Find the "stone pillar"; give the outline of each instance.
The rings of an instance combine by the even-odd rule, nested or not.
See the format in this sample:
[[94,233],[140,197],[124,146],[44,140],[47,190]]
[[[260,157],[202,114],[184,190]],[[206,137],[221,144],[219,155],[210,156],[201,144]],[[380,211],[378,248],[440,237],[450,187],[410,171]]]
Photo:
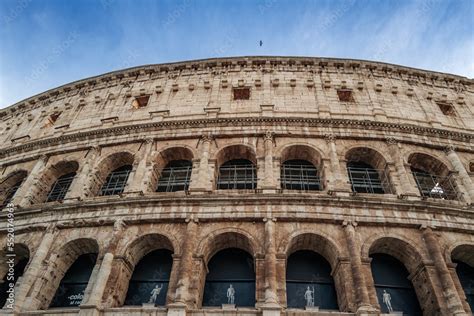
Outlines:
[[273,133],[268,130],[264,136],[264,147],[265,151],[264,164],[264,172],[263,183],[261,187],[265,193],[266,192],[270,193],[275,191],[277,188],[274,177],[273,162],[273,152],[274,140]]
[[22,310],[30,310],[32,306],[38,306],[38,304],[31,304],[37,298],[33,297],[28,297],[28,296],[36,281],[41,281],[41,272],[43,268],[43,263],[46,259],[49,251],[56,237],[57,229],[52,223],[47,229],[42,237],[41,242],[22,277],[22,281],[19,286],[18,290],[15,297],[15,308],[17,311]]
[[266,251],[265,256],[265,303],[277,303],[278,299],[276,293],[277,293],[276,258],[276,250],[274,233],[275,227],[275,219],[265,219],[265,247]]
[[278,288],[277,289],[276,257],[275,232],[275,219],[265,219],[265,258],[264,262],[265,268],[265,300],[262,306],[263,314],[266,315],[280,315],[280,306],[278,302],[277,292]]
[[329,193],[347,195],[351,192],[351,188],[348,182],[347,172],[343,173],[341,169],[340,163],[335,142],[335,135],[331,134],[326,134],[325,138],[329,148],[330,164],[331,176],[328,175],[328,181],[327,186]]
[[473,204],[474,200],[474,185],[471,179],[455,150],[454,146],[448,146],[445,151],[449,160],[453,167],[456,172],[458,172],[461,181],[464,187],[467,192],[467,196],[464,197],[467,203]]
[[469,315],[474,313],[471,309],[468,302],[467,303],[467,298],[461,283],[457,274],[456,269],[457,264],[455,263],[451,263],[447,265],[450,272],[452,278],[459,295],[464,308],[464,309],[468,314]]
[[123,220],[117,220],[114,224],[114,231],[112,236],[107,246],[95,281],[89,299],[81,304],[81,310],[90,308],[90,307],[98,309],[102,308],[102,300],[110,274],[112,270],[112,266],[117,245],[125,229],[125,225]]
[[90,148],[86,155],[82,164],[81,164],[76,176],[70,187],[65,197],[65,203],[69,200],[82,200],[90,195],[90,183],[89,178],[93,176],[92,172],[95,165],[97,157],[100,155],[100,147],[95,146]]
[[127,192],[140,192],[142,193],[147,191],[144,181],[147,175],[147,162],[153,147],[153,143],[154,143],[153,139],[146,139],[142,146],[141,150],[137,154],[135,159],[134,166],[136,166],[133,176],[129,181]]
[[168,305],[168,316],[185,316],[187,308],[192,307],[193,302],[190,291],[191,280],[193,268],[193,257],[198,225],[196,220],[192,218],[187,219],[187,228],[181,255],[180,266],[178,272],[178,284],[177,284],[175,297],[173,303]]
[[355,229],[356,223],[354,222],[344,222],[343,224],[349,256],[350,261],[351,265],[351,271],[354,284],[355,292],[355,296],[357,308],[357,313],[358,315],[370,313],[377,313],[376,309],[371,306],[370,300],[363,272],[362,265],[361,256],[360,254],[361,250],[360,243],[356,235]]
[[190,192],[212,191],[212,183],[210,179],[209,161],[209,157],[210,145],[213,139],[211,135],[203,135],[201,139],[201,153],[200,151],[201,156],[199,160],[199,167],[198,172],[193,172],[191,178],[190,188]]
[[49,158],[46,154],[39,157],[39,158],[31,171],[28,175],[26,179],[20,187],[16,193],[12,201],[13,205],[17,205],[20,207],[27,207],[31,205],[34,199],[32,195],[37,191],[34,188],[39,184],[38,182],[47,164]]
[[[387,137],[386,141],[388,145],[390,154],[394,162],[395,167],[397,175],[398,181],[394,181],[395,190],[397,194],[402,197],[415,197],[420,195],[418,190],[414,183],[409,177],[412,177],[412,175],[408,173],[405,167],[404,161],[402,156],[400,152],[400,145],[396,139],[392,137]],[[389,178],[393,179],[396,177],[392,176]]]
[[422,227],[423,233],[423,238],[427,247],[430,256],[434,263],[441,286],[443,290],[443,294],[446,300],[448,309],[451,315],[467,315],[463,308],[460,298],[454,283],[452,279],[446,263],[443,257],[439,243],[434,233],[430,227]]

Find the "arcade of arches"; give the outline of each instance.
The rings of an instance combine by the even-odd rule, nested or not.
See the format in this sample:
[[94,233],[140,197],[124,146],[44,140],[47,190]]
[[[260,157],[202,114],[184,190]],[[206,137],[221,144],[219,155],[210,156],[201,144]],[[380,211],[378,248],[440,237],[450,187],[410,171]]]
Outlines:
[[[458,244],[453,248],[445,247],[447,241],[429,227],[416,231],[405,230],[414,240],[399,234],[402,229],[366,235],[371,229],[347,222],[340,226],[315,224],[300,224],[267,220],[259,224],[239,224],[240,229],[230,228],[212,230],[212,225],[191,221],[176,226],[161,224],[138,227],[128,226],[121,222],[116,223],[111,231],[98,240],[94,239],[95,229],[84,229],[83,233],[92,237],[72,239],[60,246],[53,240],[64,240],[68,235],[68,229],[51,229],[45,232],[39,249],[32,255],[25,244],[17,244],[14,279],[19,296],[27,310],[52,310],[58,308],[85,308],[91,304],[120,314],[120,310],[149,304],[171,308],[179,302],[188,308],[219,309],[230,302],[229,291],[231,287],[232,303],[238,308],[251,309],[256,308],[264,309],[269,304],[285,307],[287,311],[317,308],[321,311],[387,313],[393,310],[409,315],[448,315],[448,311],[457,310],[459,315],[473,309],[474,261],[474,242]],[[443,296],[446,291],[455,291],[456,300],[447,301]],[[135,236],[139,231],[144,233],[127,243],[126,236]],[[53,276],[47,279],[36,276],[44,273]],[[177,235],[181,233],[184,238],[178,240]],[[350,244],[360,250],[349,249]],[[299,227],[296,231],[291,232],[292,227]],[[7,300],[3,294],[2,304]]]

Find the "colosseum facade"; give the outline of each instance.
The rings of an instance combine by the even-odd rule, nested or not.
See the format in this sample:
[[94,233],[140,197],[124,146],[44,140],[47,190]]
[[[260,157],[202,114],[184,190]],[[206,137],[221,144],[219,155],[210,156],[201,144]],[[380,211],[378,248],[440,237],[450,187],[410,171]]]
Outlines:
[[[312,315],[471,315],[474,302],[474,80],[459,76],[376,62],[344,59],[284,57],[241,57],[201,60],[136,67],[81,80],[41,93],[0,111],[0,182],[2,261],[1,265],[3,314],[12,314],[9,275],[14,264],[14,313],[18,315],[168,315],[172,316],[237,315],[289,316]],[[8,244],[13,230],[16,244]]]

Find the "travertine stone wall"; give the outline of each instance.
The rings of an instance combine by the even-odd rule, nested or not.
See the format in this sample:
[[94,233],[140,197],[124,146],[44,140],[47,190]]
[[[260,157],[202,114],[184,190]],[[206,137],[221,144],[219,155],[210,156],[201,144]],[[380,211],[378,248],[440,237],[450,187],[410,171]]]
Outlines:
[[[29,257],[28,266],[16,286],[16,313],[28,315],[261,315],[311,315],[308,311],[286,308],[286,259],[296,250],[312,250],[322,255],[331,265],[341,315],[367,315],[380,313],[370,266],[372,253],[386,253],[400,260],[408,270],[424,315],[467,315],[471,312],[455,270],[454,259],[474,266],[474,146],[473,81],[464,77],[366,61],[312,58],[246,57],[205,60],[132,68],[78,81],[40,94],[0,111],[0,199],[21,174],[27,176],[13,198],[18,258]],[[256,274],[256,307],[231,311],[201,308],[208,262],[215,253],[230,246],[246,250],[254,259]],[[155,249],[170,249],[173,253],[173,264],[165,308],[123,307],[132,271],[143,256]],[[78,256],[88,252],[98,252],[98,258],[80,308],[47,310],[63,275]],[[305,159],[318,167],[322,182],[322,191],[304,192],[281,189],[280,166],[288,159]],[[369,163],[388,175],[390,194],[352,194],[346,169],[347,162],[353,159]],[[257,170],[257,190],[216,190],[216,182],[219,166],[228,160],[244,158],[253,161]],[[421,197],[410,169],[414,165],[452,178],[459,196],[455,201]],[[154,193],[162,168],[175,159],[191,160],[193,167],[189,192]],[[118,196],[97,196],[109,172],[126,164],[133,165],[124,193]],[[48,191],[58,177],[72,171],[78,172],[63,202],[45,202]],[[232,100],[234,87],[250,87],[250,100]],[[140,108],[132,108],[134,97],[149,95],[149,104]],[[336,92],[341,89],[352,90],[353,102],[340,101]],[[1,213],[0,238],[3,246],[7,238],[6,215]],[[452,105],[455,115],[444,115],[437,103]],[[6,274],[6,263],[1,260],[0,277]],[[312,315],[329,315],[323,311]]]

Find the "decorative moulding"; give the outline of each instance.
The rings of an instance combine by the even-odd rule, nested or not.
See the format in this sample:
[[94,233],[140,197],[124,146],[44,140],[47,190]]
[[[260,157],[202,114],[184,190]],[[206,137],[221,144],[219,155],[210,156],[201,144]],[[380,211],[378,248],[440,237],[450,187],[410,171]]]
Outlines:
[[207,107],[203,109],[206,113],[208,117],[212,118],[216,118],[221,109],[220,107]]
[[12,138],[11,141],[13,143],[18,143],[26,141],[30,139],[31,137],[28,135],[22,135],[24,136],[15,137],[17,138]]
[[108,117],[101,119],[102,124],[111,123],[112,123],[118,120],[119,119],[118,116],[111,116],[113,117]]

